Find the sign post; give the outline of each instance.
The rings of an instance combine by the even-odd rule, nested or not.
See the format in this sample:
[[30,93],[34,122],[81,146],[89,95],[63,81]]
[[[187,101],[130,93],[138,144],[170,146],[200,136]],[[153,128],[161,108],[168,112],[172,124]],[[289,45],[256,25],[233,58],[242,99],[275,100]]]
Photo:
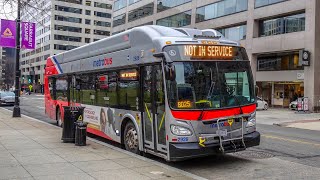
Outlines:
[[17,0],[17,13],[16,28],[16,32],[19,32],[17,33],[16,34],[16,64],[15,81],[15,102],[13,112],[13,117],[21,117],[20,109],[19,104],[19,97],[20,87],[19,89],[20,81],[20,71],[19,67],[20,47],[20,9],[21,3],[20,5],[20,0]]

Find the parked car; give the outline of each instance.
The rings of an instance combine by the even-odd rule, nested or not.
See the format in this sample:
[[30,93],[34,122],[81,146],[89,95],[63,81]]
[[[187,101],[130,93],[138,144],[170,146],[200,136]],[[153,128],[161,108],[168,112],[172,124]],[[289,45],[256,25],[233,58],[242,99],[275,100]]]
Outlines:
[[261,98],[259,97],[257,97],[257,105],[258,103],[257,109],[260,110],[267,110],[268,108],[268,103]]
[[289,109],[293,110],[297,110],[298,106],[298,104],[297,100],[293,101],[289,104]]
[[0,91],[0,104],[3,105],[14,105],[15,101],[15,94],[12,92],[10,92]]

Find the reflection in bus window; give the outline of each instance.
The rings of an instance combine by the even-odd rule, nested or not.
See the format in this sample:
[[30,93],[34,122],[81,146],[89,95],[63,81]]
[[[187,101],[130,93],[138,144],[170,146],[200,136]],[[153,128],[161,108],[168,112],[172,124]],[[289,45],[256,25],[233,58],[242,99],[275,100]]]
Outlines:
[[138,72],[136,69],[132,69],[130,70],[124,70],[120,71],[119,86],[119,100],[120,100],[119,104],[121,107],[121,108],[129,110],[137,110],[136,101],[137,96],[138,98],[139,90]]
[[54,97],[54,80],[56,80],[52,77],[49,78],[49,82],[48,85],[49,83],[49,88],[50,96],[52,99],[56,99]]
[[96,94],[95,87],[95,81],[96,79],[94,74],[87,74],[80,76],[80,84],[81,92],[80,90],[81,103],[84,104],[95,105],[95,99]]
[[248,105],[254,103],[255,100],[253,92],[253,87],[249,83],[252,79],[249,62],[246,63],[242,62],[233,61],[231,62],[178,62],[174,63],[176,70],[176,81],[167,81],[168,95],[169,103],[171,107],[179,109],[214,109],[226,107],[232,107],[242,105]]
[[97,92],[96,105],[99,106],[109,106],[110,101],[108,95],[108,90],[109,88],[108,83],[109,77],[108,79],[108,74],[98,74],[97,77]]
[[63,101],[68,101],[67,97],[68,83],[67,77],[60,77],[56,79],[56,96],[57,98],[55,99]]

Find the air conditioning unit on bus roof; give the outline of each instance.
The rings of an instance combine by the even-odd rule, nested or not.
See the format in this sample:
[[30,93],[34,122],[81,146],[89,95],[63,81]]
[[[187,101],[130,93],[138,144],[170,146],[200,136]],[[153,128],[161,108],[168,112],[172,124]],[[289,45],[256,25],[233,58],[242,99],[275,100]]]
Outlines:
[[214,37],[218,39],[220,38],[224,38],[224,37],[219,31],[212,29],[207,29],[203,30],[187,28],[176,28],[174,29],[185,34],[192,37]]

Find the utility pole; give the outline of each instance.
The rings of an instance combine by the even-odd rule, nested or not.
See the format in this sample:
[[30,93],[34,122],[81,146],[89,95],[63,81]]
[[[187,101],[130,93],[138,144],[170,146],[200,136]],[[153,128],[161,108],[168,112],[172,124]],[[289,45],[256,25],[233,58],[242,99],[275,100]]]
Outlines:
[[16,32],[16,63],[15,80],[15,102],[13,112],[13,117],[21,117],[20,109],[19,105],[20,87],[19,89],[20,81],[20,67],[19,69],[20,63],[19,61],[20,57],[20,20],[20,9],[21,3],[20,5],[20,0],[17,0],[17,12],[16,27],[17,31]]

